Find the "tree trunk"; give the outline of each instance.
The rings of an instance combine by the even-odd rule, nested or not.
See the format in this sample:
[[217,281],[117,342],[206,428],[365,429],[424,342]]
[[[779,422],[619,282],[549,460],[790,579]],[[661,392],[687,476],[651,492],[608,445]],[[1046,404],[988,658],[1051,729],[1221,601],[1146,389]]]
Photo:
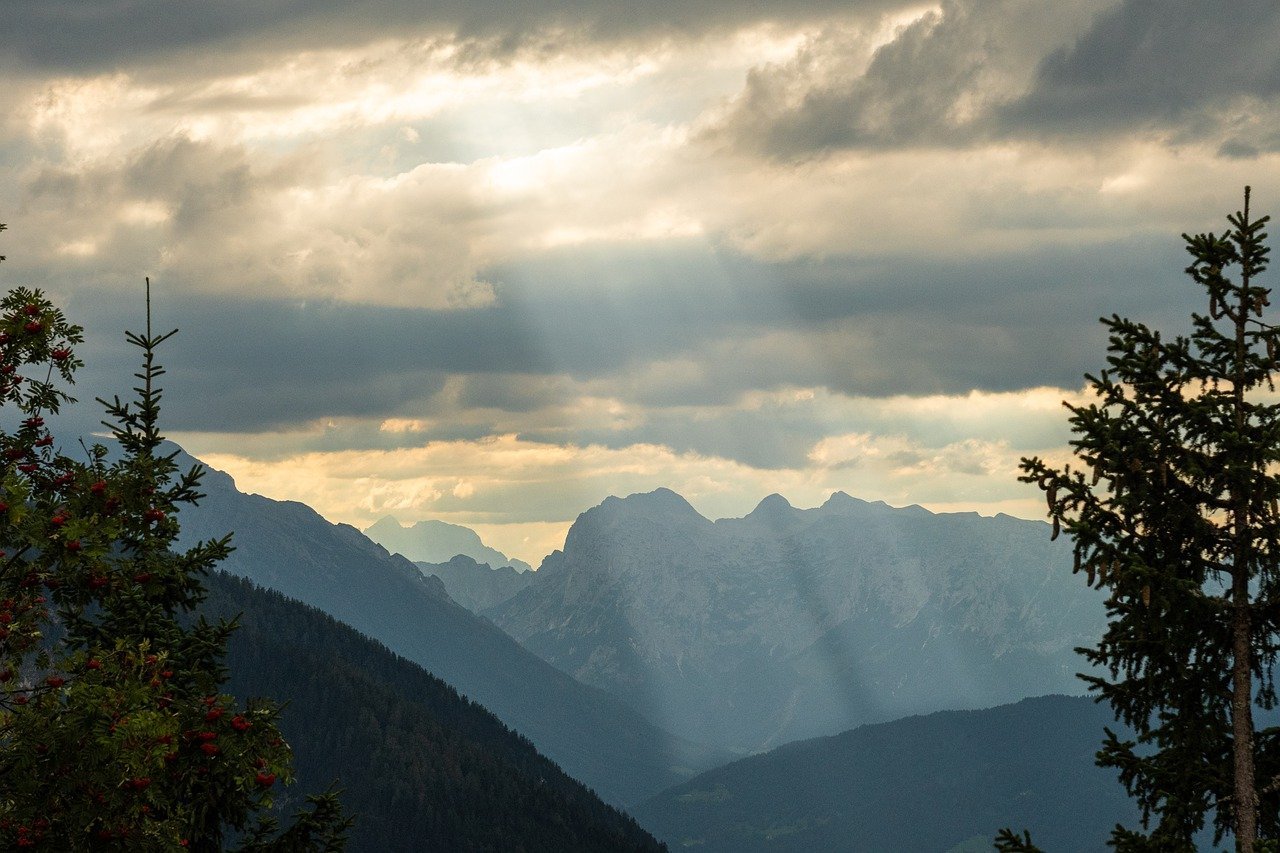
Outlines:
[[1257,807],[1254,771],[1251,672],[1251,621],[1248,603],[1247,576],[1240,566],[1233,581],[1233,595],[1235,602],[1233,621],[1233,691],[1232,702],[1234,781],[1233,811],[1235,820],[1236,848],[1239,853],[1254,853],[1257,830]]
[[[1254,853],[1257,833],[1257,800],[1254,763],[1252,703],[1252,634],[1249,584],[1252,545],[1249,518],[1251,472],[1236,460],[1237,472],[1230,485],[1233,505],[1233,532],[1235,540],[1232,571],[1232,630],[1233,652],[1232,684],[1233,766],[1234,774],[1233,808],[1237,853]],[[1245,337],[1246,325],[1253,306],[1247,295],[1252,272],[1247,261],[1242,262],[1240,298],[1235,318],[1234,422],[1237,435],[1243,435],[1245,427],[1244,389],[1247,352]],[[1241,228],[1249,223],[1250,190],[1247,186]]]

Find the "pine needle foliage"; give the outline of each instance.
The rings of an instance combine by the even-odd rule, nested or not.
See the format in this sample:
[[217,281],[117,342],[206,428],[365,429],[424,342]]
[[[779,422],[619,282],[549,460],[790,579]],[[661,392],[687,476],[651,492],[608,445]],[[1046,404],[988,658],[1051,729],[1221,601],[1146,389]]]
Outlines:
[[[1264,218],[1252,217],[1247,187],[1243,210],[1227,217],[1231,227],[1221,234],[1182,235],[1192,261],[1185,271],[1206,293],[1208,312],[1192,314],[1190,333],[1169,338],[1141,323],[1113,315],[1102,320],[1109,333],[1107,368],[1086,378],[1096,401],[1069,408],[1075,464],[1058,469],[1039,458],[1023,459],[1021,479],[1044,490],[1054,537],[1063,532],[1073,541],[1075,569],[1090,586],[1107,590],[1108,627],[1097,647],[1079,649],[1095,673],[1081,676],[1100,701],[1106,701],[1135,736],[1126,740],[1107,728],[1097,764],[1114,769],[1141,810],[1141,827],[1116,827],[1108,844],[1121,851],[1195,851],[1195,835],[1210,824],[1218,844],[1230,833],[1243,853],[1269,849],[1280,834],[1280,729],[1255,727],[1253,708],[1273,709],[1277,701],[1274,680],[1280,613],[1280,404],[1274,402],[1280,330],[1263,319],[1271,291],[1257,282],[1268,261]],[[1034,851],[1030,837],[1003,831],[995,846],[1002,851]]]
[[104,400],[118,455],[99,444],[69,456],[60,451],[44,420],[75,400],[66,391],[82,362],[73,352],[83,333],[37,290],[15,289],[0,300],[0,417],[0,463],[0,793],[0,849],[171,851],[178,850],[327,851],[340,850],[348,823],[332,793],[318,797],[281,832],[270,813],[277,790],[292,779],[291,752],[276,728],[277,708],[266,701],[242,706],[218,689],[226,674],[222,661],[233,623],[192,617],[205,594],[202,579],[230,550],[230,536],[175,553],[178,506],[199,501],[200,468],[178,472],[174,454],[162,454],[158,422],[161,398],[155,349],[173,334],[151,331],[149,297],[146,334],[126,334],[143,356],[132,401]]

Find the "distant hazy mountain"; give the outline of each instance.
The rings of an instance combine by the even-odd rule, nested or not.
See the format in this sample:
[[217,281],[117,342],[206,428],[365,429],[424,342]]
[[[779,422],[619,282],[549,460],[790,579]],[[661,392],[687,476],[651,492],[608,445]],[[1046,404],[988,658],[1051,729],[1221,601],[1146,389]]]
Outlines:
[[443,563],[460,554],[468,556],[481,563],[486,563],[495,568],[510,566],[521,572],[532,570],[528,563],[507,556],[483,543],[478,534],[468,528],[436,520],[423,520],[405,528],[394,518],[388,515],[364,531],[365,535],[394,553],[402,554],[414,562]]
[[321,792],[337,779],[345,811],[357,817],[347,849],[352,853],[431,850],[550,851],[659,851],[660,845],[629,818],[603,803],[491,714],[427,672],[319,611],[220,571],[207,580],[210,596],[201,610],[207,615],[240,616],[228,650],[229,679],[224,689],[243,699],[265,696],[284,704],[279,728],[294,749],[297,783],[279,793],[283,812],[296,810],[304,794]]
[[1102,850],[1114,824],[1136,825],[1137,811],[1112,770],[1093,765],[1105,725],[1124,733],[1106,706],[1081,697],[1049,696],[980,711],[949,711],[863,727],[831,737],[798,742],[711,771],[663,793],[633,810],[640,823],[675,849],[730,853],[788,851],[957,853],[992,849],[992,839],[1001,826],[1030,830],[1038,846],[1056,853],[1082,853]]
[[238,493],[230,476],[210,470],[201,486],[209,495],[197,506],[182,511],[182,546],[235,531],[235,550],[222,568],[325,611],[432,673],[479,703],[530,740],[546,755],[613,804],[629,804],[718,763],[720,755],[691,745],[654,726],[617,699],[578,682],[533,655],[492,624],[450,600],[438,578],[424,576],[416,565],[372,542],[351,526],[330,523],[305,505]]
[[744,518],[709,522],[673,491],[663,489],[622,499],[610,498],[577,518],[562,551],[549,555],[527,589],[488,613],[494,621],[532,650],[580,680],[607,689],[662,726],[694,740],[752,752],[794,739],[934,710],[984,706],[1052,692],[1083,692],[1074,674],[1083,666],[1073,647],[1094,641],[1104,626],[1101,596],[1071,574],[1068,547],[1050,542],[1048,525],[1001,516],[934,514],[918,507],[896,509],[836,493],[820,508],[799,511],[774,494]]
[[424,574],[434,576],[441,580],[450,598],[475,613],[505,602],[531,583],[534,573],[518,571],[512,567],[491,568],[488,564],[480,563],[468,556],[460,554],[443,563],[415,562]]

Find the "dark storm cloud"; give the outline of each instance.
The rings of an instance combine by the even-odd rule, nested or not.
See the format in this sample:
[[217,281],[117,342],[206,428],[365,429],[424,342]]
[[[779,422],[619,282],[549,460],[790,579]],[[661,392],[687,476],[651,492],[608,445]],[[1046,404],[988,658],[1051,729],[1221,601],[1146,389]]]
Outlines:
[[1128,0],[1099,16],[1080,40],[1047,56],[1039,67],[1031,93],[1002,111],[1001,124],[1010,132],[1039,129],[1087,136],[1102,131],[1148,125],[1190,138],[1220,130],[1223,119],[1217,111],[1246,96],[1271,102],[1280,92],[1280,57],[1275,48],[1280,35],[1280,6],[1270,0],[1243,0],[1227,3],[1205,3],[1198,0]]
[[1280,147],[1280,58],[1273,49],[1280,36],[1280,6],[1267,0],[1220,4],[1188,0],[1124,0],[1118,3],[1031,4],[999,0],[947,0],[876,50],[869,62],[858,61],[857,39],[835,31],[812,43],[794,64],[756,68],[729,114],[707,136],[773,157],[796,158],[832,150],[914,147],[959,147],[993,141],[1051,137],[1096,143],[1099,134],[1149,133],[1172,143],[1210,139],[1221,143],[1223,156],[1248,156],[1251,151]]
[[828,434],[828,425],[805,407],[761,411],[726,410],[713,417],[690,417],[689,411],[655,409],[648,412],[644,424],[620,429],[610,429],[587,426],[550,430],[524,430],[519,435],[521,439],[551,443],[573,442],[580,445],[589,444],[615,449],[623,449],[639,443],[663,445],[678,453],[694,452],[701,455],[731,459],[753,467],[768,469],[803,468],[807,463],[807,455],[813,445]]
[[948,257],[904,253],[881,257],[842,257],[768,264],[730,252],[690,248],[684,251],[599,250],[566,252],[514,270],[486,271],[485,276],[502,284],[499,302],[545,343],[557,368],[581,378],[619,373],[605,354],[615,348],[631,354],[621,362],[633,380],[654,360],[679,358],[717,366],[684,385],[678,377],[661,387],[633,386],[632,395],[646,403],[672,405],[735,395],[742,389],[813,383],[852,393],[882,394],[1022,388],[1041,384],[1076,384],[1083,368],[1080,335],[1093,336],[1098,316],[1116,311],[1167,323],[1195,294],[1181,283],[1182,253],[1177,239],[1134,240],[1093,246],[1088,253],[1067,247]]
[[[1193,294],[1176,283],[1182,262],[1175,247],[1122,244],[1085,253],[1061,251],[945,262],[897,258],[863,263],[850,259],[768,265],[713,251],[565,253],[539,264],[485,273],[498,283],[498,301],[490,307],[461,311],[419,311],[337,303],[199,298],[167,293],[158,285],[156,326],[181,326],[183,333],[168,346],[169,428],[176,430],[276,430],[322,418],[442,415],[441,421],[475,435],[477,422],[455,419],[458,412],[477,407],[516,414],[569,404],[577,383],[637,406],[652,408],[729,404],[751,389],[818,386],[856,395],[964,393],[972,389],[1011,390],[1047,384],[1075,387],[1084,371],[1099,367],[1104,342],[1095,318],[1113,310],[1160,322],[1182,314]],[[91,365],[81,384],[94,392],[128,386],[135,356],[119,343],[119,330],[139,326],[140,303],[99,292],[85,292],[69,306],[69,314],[89,326]],[[680,445],[677,427],[657,419],[650,433],[640,426],[630,437]],[[761,463],[791,458],[763,435],[755,451]],[[450,375],[463,378],[456,397],[439,393]],[[606,268],[631,271],[635,281],[605,279]]]
[[460,389],[456,402],[459,407],[487,410],[492,409],[514,414],[531,413],[550,406],[571,404],[576,396],[574,383],[561,376],[535,373],[476,373],[469,374]]
[[[517,365],[543,362],[527,333],[502,319],[325,303],[179,298],[166,300],[164,315],[183,331],[168,349],[169,385],[183,392],[171,394],[170,423],[172,429],[250,430],[286,427],[329,416],[378,417],[395,413],[404,402],[420,400],[439,391],[448,373],[516,369]],[[104,304],[85,298],[96,331],[138,326],[136,305],[121,310],[119,298]],[[102,346],[105,358],[93,372],[110,386],[118,386],[130,370],[133,353],[123,347]]]
[[885,0],[781,0],[742,2],[735,0],[655,0],[639,3],[616,0],[546,0],[513,4],[502,0],[306,0],[263,0],[251,3],[229,3],[200,0],[144,0],[126,3],[97,0],[10,0],[4,6],[0,37],[0,55],[37,67],[76,72],[131,66],[195,51],[207,51],[206,58],[229,53],[353,45],[377,39],[424,35],[455,35],[480,42],[482,54],[501,54],[541,40],[541,33],[567,31],[594,39],[609,41],[649,35],[696,35],[710,30],[770,20],[801,21],[857,11],[873,12],[901,4]]

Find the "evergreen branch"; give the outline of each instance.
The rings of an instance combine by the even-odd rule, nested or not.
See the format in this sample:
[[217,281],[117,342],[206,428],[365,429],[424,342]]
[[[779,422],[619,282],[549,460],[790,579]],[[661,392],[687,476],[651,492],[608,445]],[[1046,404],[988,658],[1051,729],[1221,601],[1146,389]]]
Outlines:
[[1022,834],[1018,835],[1008,828],[1002,828],[995,839],[994,846],[999,853],[1045,853],[1042,849],[1033,844],[1029,831],[1024,830]]

